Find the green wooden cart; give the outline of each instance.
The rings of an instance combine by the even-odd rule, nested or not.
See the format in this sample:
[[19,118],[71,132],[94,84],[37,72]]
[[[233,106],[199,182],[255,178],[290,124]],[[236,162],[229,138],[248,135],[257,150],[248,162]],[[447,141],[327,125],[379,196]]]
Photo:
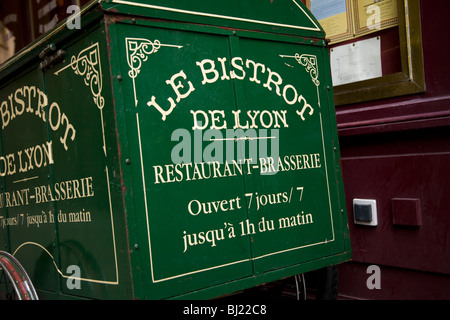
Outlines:
[[0,71],[0,123],[1,127],[0,186],[0,242],[5,264],[11,266],[12,256],[30,276],[21,282],[35,288],[39,298],[149,299],[212,298],[350,260],[351,253],[339,157],[339,150],[328,51],[323,29],[299,0],[200,1],[182,0],[103,0],[91,2],[74,18],[82,25],[78,29],[63,22],[2,65]]

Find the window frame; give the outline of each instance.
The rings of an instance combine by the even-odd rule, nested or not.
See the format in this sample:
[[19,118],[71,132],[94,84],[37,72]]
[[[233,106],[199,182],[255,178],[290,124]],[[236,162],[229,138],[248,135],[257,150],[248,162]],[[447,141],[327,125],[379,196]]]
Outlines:
[[346,105],[382,99],[395,97],[424,92],[426,91],[423,59],[422,40],[420,6],[420,0],[398,0],[399,37],[401,57],[401,71],[396,73],[386,75],[377,78],[336,86],[333,87],[335,104],[337,106]]

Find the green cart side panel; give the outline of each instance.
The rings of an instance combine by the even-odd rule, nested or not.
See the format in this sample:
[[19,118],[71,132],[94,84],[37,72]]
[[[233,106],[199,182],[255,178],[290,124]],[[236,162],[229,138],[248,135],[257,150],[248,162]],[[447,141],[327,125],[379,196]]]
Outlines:
[[43,72],[34,66],[33,71],[22,75],[2,89],[1,99],[8,102],[7,108],[3,109],[2,154],[11,159],[5,176],[2,195],[2,232],[7,231],[9,235],[8,247],[29,273],[38,291],[95,298],[132,298],[126,232],[121,193],[116,135],[105,33],[100,27],[95,27],[86,36],[71,43],[57,43],[58,48],[66,51],[65,59]]
[[[41,201],[40,197],[36,198],[35,187],[49,185],[52,158],[49,154],[48,134],[46,129],[47,125],[41,118],[46,115],[39,111],[37,116],[35,110],[38,105],[39,97],[43,101],[46,97],[44,86],[44,78],[41,72],[29,71],[25,76],[6,86],[2,91],[0,100],[7,101],[13,100],[17,106],[13,111],[3,107],[2,120],[2,156],[8,161],[3,163],[2,170],[3,179],[2,190],[0,197],[2,233],[6,231],[9,235],[8,241],[4,243],[5,247],[13,252],[19,249],[24,249],[15,256],[25,265],[34,267],[27,269],[36,284],[46,289],[55,288],[57,284],[56,269],[45,271],[37,266],[36,261],[51,265],[53,260],[47,255],[42,255],[42,250],[31,250],[29,245],[37,243],[43,248],[47,248],[53,250],[55,241],[54,225],[46,223],[43,220],[52,209],[51,203]],[[32,104],[28,103],[28,96],[35,98]],[[33,211],[29,210],[33,206]]]
[[[122,274],[124,285],[120,290],[119,259],[128,255],[122,205],[120,194],[120,170],[117,165],[118,157],[112,93],[110,87],[110,82],[107,47],[105,41],[105,31],[98,28],[66,49],[66,62],[56,65],[47,72],[47,88],[49,95],[57,96],[62,87],[69,88],[69,93],[60,97],[60,105],[70,106],[66,112],[67,119],[79,119],[76,130],[81,133],[75,138],[73,161],[59,167],[54,166],[54,176],[63,181],[80,180],[79,197],[70,202],[64,201],[57,202],[55,210],[65,222],[58,225],[61,268],[65,269],[70,265],[83,264],[81,276],[89,289],[97,286],[102,295],[121,294],[125,297],[131,297],[131,288],[125,289],[129,284],[129,271]],[[67,157],[67,151],[59,147],[59,153],[54,152],[55,156]],[[53,139],[58,140],[65,138],[56,134]],[[72,290],[66,289],[62,291],[68,295]],[[100,293],[95,293],[90,297],[94,298]],[[71,218],[76,224],[71,225]],[[122,263],[129,263],[126,258]],[[128,270],[124,264],[123,271]]]
[[[349,248],[344,236],[346,232],[346,215],[341,213],[339,175],[337,171],[338,147],[327,85],[327,56],[323,42],[314,46],[302,39],[283,38],[276,42],[259,37],[253,38],[249,32],[238,33],[210,27],[181,26],[139,20],[115,25],[119,67],[115,69],[122,79],[116,83],[123,95],[120,99],[125,109],[127,148],[125,156],[128,160],[130,170],[124,181],[127,191],[133,193],[130,206],[135,213],[138,250],[132,253],[139,256],[135,271],[142,273],[143,298],[168,298],[229,283],[234,285],[222,286],[220,294],[264,282],[267,273],[286,276],[310,270],[306,262],[320,261],[326,266],[326,257],[332,260],[341,255],[340,261],[348,258]],[[292,266],[289,272],[278,272]]]

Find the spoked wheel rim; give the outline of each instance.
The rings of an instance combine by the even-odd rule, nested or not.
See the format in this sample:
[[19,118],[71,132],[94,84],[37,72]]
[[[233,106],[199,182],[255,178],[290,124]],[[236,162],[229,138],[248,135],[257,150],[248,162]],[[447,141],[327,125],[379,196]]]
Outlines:
[[38,300],[38,297],[34,288],[34,287],[25,270],[16,258],[10,254],[4,251],[0,251],[0,293],[2,298],[9,300]]

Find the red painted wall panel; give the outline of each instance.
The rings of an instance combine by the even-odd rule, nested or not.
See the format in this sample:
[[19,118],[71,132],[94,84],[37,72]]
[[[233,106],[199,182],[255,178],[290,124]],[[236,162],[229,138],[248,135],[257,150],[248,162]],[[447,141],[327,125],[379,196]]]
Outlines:
[[440,274],[424,272],[420,272],[411,270],[380,266],[380,289],[370,289],[366,284],[373,273],[367,273],[368,264],[352,262],[340,266],[339,271],[339,299],[366,299],[389,300],[447,300],[450,296],[450,277],[444,277]]
[[[353,261],[339,266],[341,298],[396,299],[450,299],[450,84],[450,65],[448,58],[450,47],[450,34],[448,30],[448,13],[450,9],[450,0],[425,1],[421,0],[422,35],[426,88],[426,93],[337,107],[337,117],[341,148],[343,177],[346,195],[353,255]],[[396,198],[420,199],[420,223],[416,226],[394,224],[392,202]],[[378,209],[378,226],[373,227],[354,225],[352,202],[353,198],[376,199]],[[381,289],[368,290],[365,282],[369,276],[366,272],[367,267],[373,264],[381,267]]]
[[[448,198],[450,194],[449,178],[450,174],[450,153],[437,153],[433,154],[385,155],[374,157],[348,158],[342,161],[345,180],[347,200],[347,207],[351,207],[352,198],[373,199],[377,200],[378,226],[374,227],[360,226],[353,223],[352,209],[349,215],[352,242],[353,259],[357,261],[418,270],[450,274],[450,248],[447,247],[450,234],[450,216],[443,213],[450,213],[450,203]],[[392,198],[413,198],[420,199],[422,218],[422,225],[415,227],[394,225],[392,214]]]

